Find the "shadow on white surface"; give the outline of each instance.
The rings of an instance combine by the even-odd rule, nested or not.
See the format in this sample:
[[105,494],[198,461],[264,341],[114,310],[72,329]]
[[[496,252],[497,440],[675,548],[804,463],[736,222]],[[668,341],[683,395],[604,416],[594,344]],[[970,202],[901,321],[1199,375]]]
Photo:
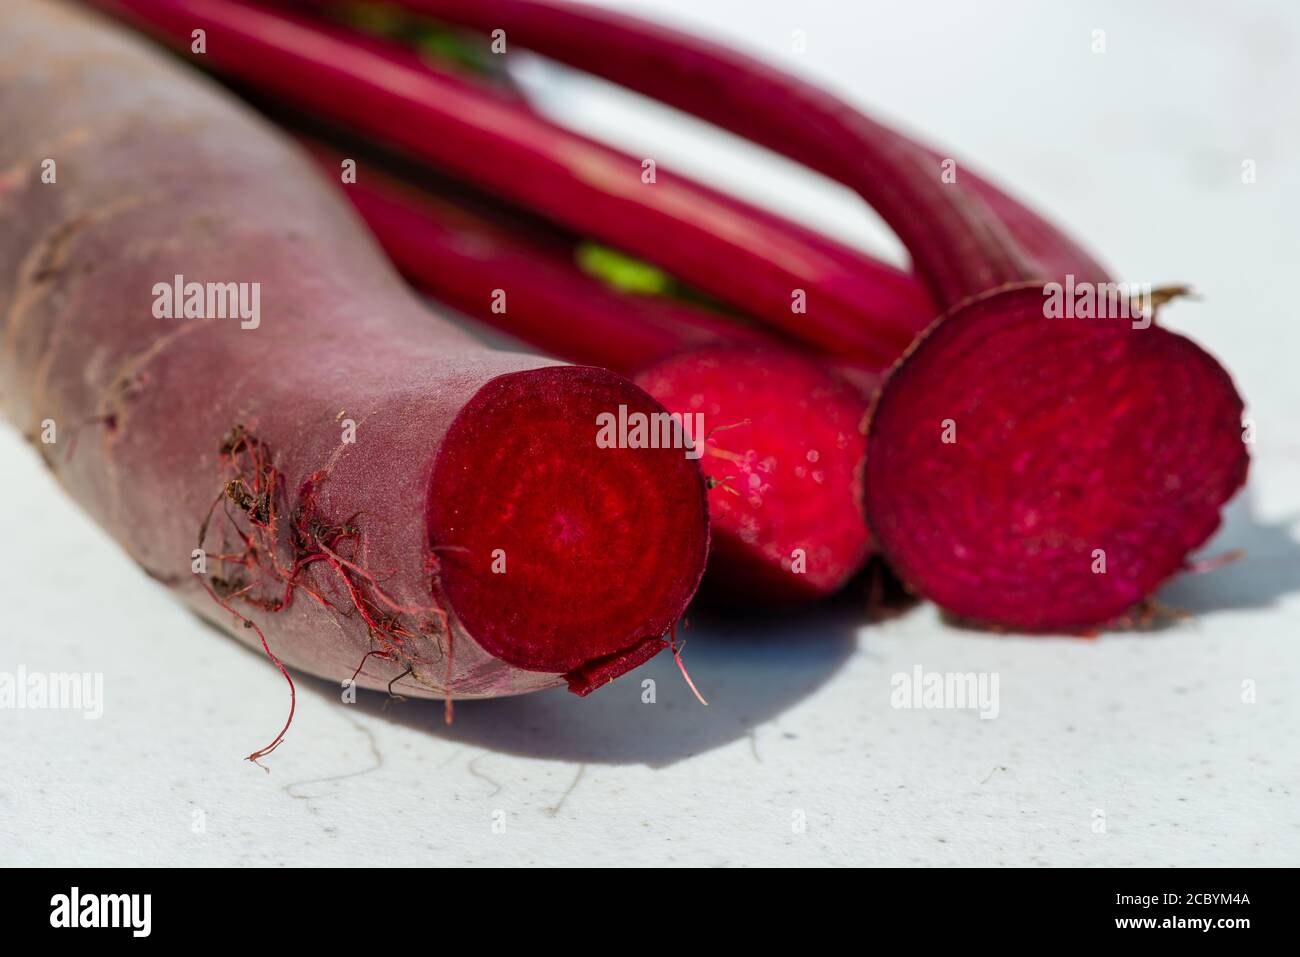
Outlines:
[[1241,558],[1204,573],[1183,574],[1172,581],[1157,594],[1160,601],[1178,610],[1198,615],[1218,611],[1276,608],[1285,596],[1300,593],[1300,541],[1296,538],[1300,525],[1300,514],[1272,522],[1259,520],[1255,495],[1248,489],[1230,504],[1224,513],[1221,530],[1199,554],[1209,559],[1235,551],[1241,551]]
[[[865,624],[861,595],[851,588],[846,595],[813,609],[748,616],[692,611],[682,657],[709,705],[705,707],[691,695],[670,653],[666,652],[584,699],[561,688],[507,699],[456,702],[454,723],[446,725],[442,701],[393,700],[379,692],[360,692],[354,707],[373,717],[423,730],[442,739],[496,752],[575,762],[663,766],[750,736],[756,726],[779,719],[780,713],[817,691],[857,649],[857,630]],[[300,686],[336,703],[338,683],[295,675]]]

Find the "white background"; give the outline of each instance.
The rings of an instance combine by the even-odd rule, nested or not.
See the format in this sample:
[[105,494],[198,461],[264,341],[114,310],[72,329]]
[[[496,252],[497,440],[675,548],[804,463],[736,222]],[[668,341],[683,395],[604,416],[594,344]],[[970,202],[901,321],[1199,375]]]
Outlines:
[[[1065,222],[1128,281],[1193,282],[1204,300],[1173,305],[1161,318],[1209,347],[1234,372],[1259,431],[1250,483],[1205,554],[1246,548],[1239,564],[1171,584],[1160,597],[1193,616],[1151,633],[1113,633],[1097,639],[1027,638],[955,629],[924,605],[890,624],[863,626],[856,597],[811,613],[740,620],[695,615],[685,659],[711,706],[693,701],[667,655],[584,701],[559,690],[519,699],[460,704],[450,728],[436,703],[387,703],[377,694],[346,707],[333,684],[300,677],[298,721],[265,773],[240,759],[278,729],[286,706],[283,680],[265,660],[196,620],[142,573],[65,497],[12,428],[0,428],[0,670],[102,671],[107,705],[100,721],[61,711],[0,711],[0,863],[9,864],[1008,864],[1300,864],[1300,543],[1300,441],[1296,262],[1300,255],[1300,130],[1294,100],[1300,85],[1300,9],[1289,3],[884,3],[658,0],[634,5],[779,60],[967,158]],[[897,246],[852,196],[678,121],[638,119],[600,90],[529,69],[573,121],[610,139],[708,177],[897,259]],[[997,672],[1001,715],[890,708],[890,678],[919,664],[929,671]],[[657,704],[641,703],[641,678],[657,680]],[[1242,160],[1256,161],[1258,182],[1241,183]],[[792,31],[806,31],[807,53],[792,52]],[[1092,53],[1093,30],[1105,30],[1106,53]],[[1246,679],[1257,683],[1256,703],[1241,700]]]

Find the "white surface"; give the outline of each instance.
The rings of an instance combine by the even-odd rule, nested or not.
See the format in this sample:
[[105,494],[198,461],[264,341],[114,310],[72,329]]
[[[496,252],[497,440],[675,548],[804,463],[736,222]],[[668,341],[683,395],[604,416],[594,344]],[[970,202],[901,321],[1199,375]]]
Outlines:
[[[65,711],[0,711],[0,864],[836,864],[1300,864],[1300,543],[1300,439],[1298,435],[1300,328],[1293,297],[1300,246],[1300,133],[1292,100],[1300,84],[1300,9],[1291,4],[979,4],[878,4],[661,1],[642,5],[786,61],[948,145],[1052,211],[1134,281],[1193,281],[1206,299],[1170,308],[1166,320],[1210,347],[1237,376],[1260,432],[1250,484],[1207,554],[1244,546],[1242,563],[1173,584],[1161,597],[1195,616],[1150,634],[1113,634],[1094,641],[989,635],[950,627],[926,606],[886,625],[861,626],[853,602],[811,614],[749,622],[695,621],[685,659],[712,705],[697,705],[666,655],[583,702],[560,690],[514,700],[459,704],[454,727],[443,726],[439,705],[364,697],[349,707],[328,683],[301,679],[297,723],[266,774],[240,759],[278,729],[286,702],[281,677],[261,658],[200,623],[144,576],[65,498],[11,428],[0,429],[0,670],[102,671],[107,704],[98,722]],[[883,250],[879,231],[852,200],[817,184],[798,186],[761,156],[734,167],[715,146],[691,154],[730,186],[784,197],[784,207]],[[929,671],[997,672],[1001,714],[892,709],[890,678],[919,664]],[[584,122],[633,145],[648,133],[606,114],[593,97]],[[677,156],[679,131],[654,129],[654,156]],[[789,53],[792,30],[807,31],[808,54]],[[1258,183],[1240,183],[1242,159],[1258,161]],[[642,678],[656,679],[658,704],[641,703]],[[1107,53],[1090,54],[1093,28],[1106,29]],[[1242,703],[1245,679],[1257,682],[1257,702]]]

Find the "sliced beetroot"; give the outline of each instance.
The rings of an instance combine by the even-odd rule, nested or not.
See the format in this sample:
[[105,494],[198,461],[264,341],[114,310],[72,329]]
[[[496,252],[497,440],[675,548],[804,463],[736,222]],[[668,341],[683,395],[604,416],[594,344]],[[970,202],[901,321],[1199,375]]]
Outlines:
[[638,389],[602,370],[560,367],[497,377],[477,392],[448,430],[434,466],[428,515],[430,546],[439,557],[440,585],[461,621],[486,652],[527,671],[567,673],[597,659],[610,677],[640,662],[614,669],[611,657],[638,656],[643,639],[656,640],[671,629],[681,608],[663,601],[665,595],[690,595],[697,583],[708,539],[684,530],[707,524],[703,485],[692,479],[697,467],[677,449],[603,448],[597,445],[597,416],[620,408],[653,416],[664,409]]
[[873,535],[905,583],[960,617],[1033,631],[1087,629],[1122,615],[1183,567],[1188,552],[1205,542],[1219,525],[1221,507],[1245,481],[1248,459],[1241,432],[1242,401],[1223,367],[1191,340],[1156,326],[1140,330],[1121,320],[1044,318],[1044,293],[1039,285],[993,292],[956,309],[934,326],[896,367],[869,420],[865,500]]
[[670,409],[688,414],[702,413],[708,436],[701,463],[712,485],[710,508],[714,544],[706,579],[710,592],[739,602],[787,602],[819,597],[837,590],[864,564],[869,550],[859,503],[864,440],[860,430],[864,403],[856,390],[830,376],[818,365],[795,354],[772,349],[722,347],[698,349],[652,364],[634,375],[635,382]]

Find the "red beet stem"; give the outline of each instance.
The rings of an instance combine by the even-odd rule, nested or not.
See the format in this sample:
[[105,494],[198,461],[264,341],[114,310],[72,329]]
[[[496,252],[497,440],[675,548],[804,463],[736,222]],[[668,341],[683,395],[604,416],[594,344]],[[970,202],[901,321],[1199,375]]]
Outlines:
[[[1073,275],[1075,280],[1097,283],[1110,281],[1110,274],[1092,255],[1067,234],[1029,207],[962,165],[957,179],[962,188],[977,195],[1005,226],[1012,239],[1032,258],[1042,276],[1062,280],[1068,275]],[[926,147],[926,151],[937,168],[948,159],[933,149]]]
[[[534,226],[521,226],[504,205],[487,212],[473,202],[419,188],[362,162],[356,182],[340,185],[397,266],[433,296],[462,312],[571,361],[599,365],[630,376],[650,363],[688,349],[726,343],[778,347],[770,334],[733,318],[666,297],[618,293],[583,273],[575,264],[576,242],[557,231],[542,237]],[[309,140],[307,146],[331,180],[338,182],[342,155]],[[491,309],[497,289],[504,294],[497,312]]]
[[[1063,268],[1080,278],[1099,279],[1105,274],[1088,254],[1027,208],[972,174],[959,169],[956,182],[942,182],[939,155],[867,116],[837,96],[760,61],[716,43],[631,16],[594,7],[541,0],[396,0],[397,5],[452,23],[485,31],[502,28],[510,42],[662,101],[788,157],[857,191],[900,236],[932,293],[945,307],[1001,284],[1030,279],[1061,278]],[[297,6],[321,9],[334,5],[332,0],[290,0]]]
[[[712,596],[749,604],[784,603],[819,598],[840,588],[865,562],[869,545],[860,507],[860,473],[865,444],[858,427],[866,407],[862,396],[827,373],[822,364],[735,320],[686,304],[611,291],[580,271],[563,243],[527,242],[502,213],[491,222],[462,205],[432,197],[365,167],[343,188],[400,269],[425,291],[463,312],[562,357],[606,366],[628,375],[673,413],[702,414],[706,437],[701,464],[714,485],[709,497],[714,539],[706,583]],[[318,150],[323,167],[337,177],[338,157]]]
[[192,30],[206,29],[206,53],[198,61],[264,91],[342,122],[579,231],[657,263],[690,284],[828,350],[878,364],[888,364],[934,316],[933,302],[910,276],[801,227],[660,168],[653,183],[642,182],[642,161],[548,122],[525,107],[441,74],[407,48],[308,19],[227,0],[92,0],[189,50]]

